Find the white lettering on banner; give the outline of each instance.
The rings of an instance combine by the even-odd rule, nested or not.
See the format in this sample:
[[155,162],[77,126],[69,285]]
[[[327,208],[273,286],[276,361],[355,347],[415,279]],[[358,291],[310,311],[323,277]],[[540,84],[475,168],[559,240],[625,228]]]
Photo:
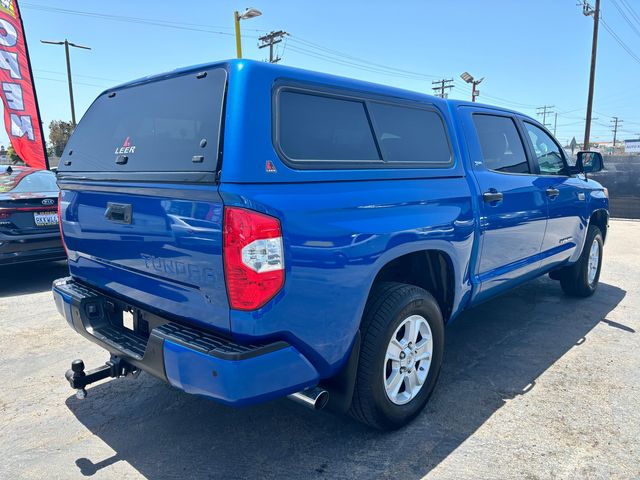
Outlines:
[[24,106],[22,88],[19,84],[3,82],[2,85],[2,89],[5,93],[7,104],[10,109],[20,111],[24,110]]
[[35,137],[34,138],[34,134],[33,127],[31,117],[26,115],[20,116],[11,112],[10,116],[11,126],[11,136],[22,137],[26,134],[28,139],[33,141]]
[[0,45],[11,47],[16,45],[17,41],[17,32],[15,28],[12,24],[8,22],[3,19],[0,19]]
[[10,71],[11,77],[17,79],[21,79],[20,69],[18,61],[17,53],[8,52],[0,49],[0,68],[6,70]]

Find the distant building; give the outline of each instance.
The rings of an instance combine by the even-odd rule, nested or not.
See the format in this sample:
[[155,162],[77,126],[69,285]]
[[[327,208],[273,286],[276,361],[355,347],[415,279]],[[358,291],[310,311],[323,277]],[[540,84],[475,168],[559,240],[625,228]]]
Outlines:
[[639,154],[640,154],[640,139],[635,139],[637,140],[625,140],[624,143],[624,153]]

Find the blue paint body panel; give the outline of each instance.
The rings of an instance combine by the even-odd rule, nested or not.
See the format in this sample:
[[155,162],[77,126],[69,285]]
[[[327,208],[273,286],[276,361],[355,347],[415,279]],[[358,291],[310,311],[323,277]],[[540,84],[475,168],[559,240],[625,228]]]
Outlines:
[[[502,174],[486,169],[472,119],[474,113],[497,113],[540,125],[536,121],[508,110],[460,101],[449,101],[413,92],[313,72],[243,60],[236,60],[186,68],[117,87],[108,92],[216,68],[226,68],[227,80],[221,150],[216,181],[61,181],[61,220],[72,278],[132,305],[195,328],[224,334],[241,343],[286,341],[290,347],[243,361],[222,360],[165,340],[163,353],[167,378],[176,387],[232,405],[269,400],[314,385],[337,374],[348,359],[374,279],[387,263],[404,255],[425,250],[441,251],[453,268],[453,288],[449,322],[464,309],[506,291],[522,282],[578,260],[592,212],[609,208],[603,187],[583,177]],[[310,88],[322,88],[365,99],[425,106],[441,114],[451,146],[452,164],[444,168],[296,169],[280,157],[274,142],[273,88],[288,84]],[[222,256],[224,206],[243,207],[279,218],[283,233],[285,280],[283,288],[263,307],[250,312],[229,309]],[[110,202],[131,205],[134,219],[130,224],[109,222],[104,214]],[[482,193],[493,187],[504,193],[503,201],[491,206],[483,202]],[[57,307],[66,319],[71,314],[63,297],[56,297]],[[560,196],[550,200],[543,192],[550,187],[560,189]]]
[[188,393],[196,394],[208,397],[225,404],[238,406],[258,403],[287,395],[317,384],[319,380],[318,374],[311,363],[293,347],[289,347],[257,357],[239,361],[222,360],[187,348],[183,346],[169,341],[164,341],[164,357],[166,374],[170,383]]

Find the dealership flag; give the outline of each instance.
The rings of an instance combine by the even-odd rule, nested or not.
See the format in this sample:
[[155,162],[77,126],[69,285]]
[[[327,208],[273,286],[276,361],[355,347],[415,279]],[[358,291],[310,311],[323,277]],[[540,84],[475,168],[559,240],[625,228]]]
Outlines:
[[30,166],[43,169],[48,168],[48,160],[46,154],[35,90],[21,17],[16,0],[0,0],[0,93],[4,106],[4,115],[5,127],[11,143],[18,155]]

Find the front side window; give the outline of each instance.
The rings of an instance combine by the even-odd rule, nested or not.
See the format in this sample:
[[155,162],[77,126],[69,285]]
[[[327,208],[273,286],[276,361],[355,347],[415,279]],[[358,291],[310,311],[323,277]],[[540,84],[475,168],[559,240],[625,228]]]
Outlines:
[[506,173],[514,173],[527,174],[531,173],[522,141],[512,118],[494,115],[476,114],[473,118],[481,148],[485,167],[490,170]]
[[545,175],[561,175],[566,171],[566,167],[564,159],[559,147],[549,135],[543,130],[532,124],[525,122],[525,127],[530,138],[538,165],[540,169],[540,174]]
[[279,143],[282,150],[287,157],[295,161],[381,161],[363,101],[362,102],[291,91],[282,91],[279,95]]

